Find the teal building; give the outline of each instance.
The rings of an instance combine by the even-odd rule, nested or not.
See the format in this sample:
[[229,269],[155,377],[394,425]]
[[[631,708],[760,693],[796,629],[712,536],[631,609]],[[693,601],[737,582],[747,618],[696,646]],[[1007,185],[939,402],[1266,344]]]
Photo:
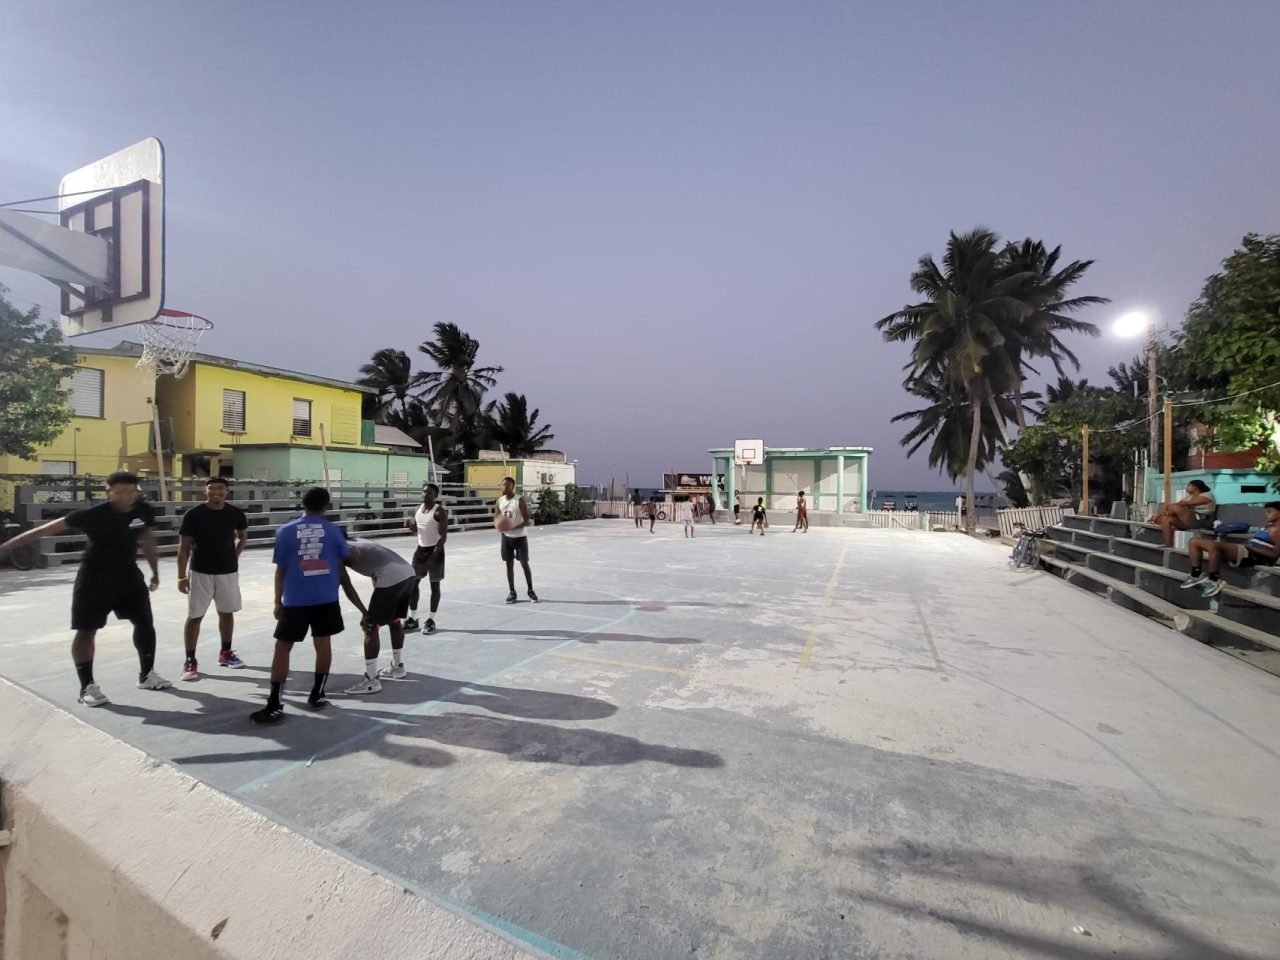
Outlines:
[[724,479],[715,492],[717,509],[732,509],[735,494],[741,494],[744,510],[763,496],[767,509],[795,510],[798,492],[805,492],[810,510],[845,513],[862,513],[868,509],[868,463],[872,448],[859,446],[819,448],[765,447],[763,463],[735,467],[733,447],[708,450],[713,459],[713,474]]

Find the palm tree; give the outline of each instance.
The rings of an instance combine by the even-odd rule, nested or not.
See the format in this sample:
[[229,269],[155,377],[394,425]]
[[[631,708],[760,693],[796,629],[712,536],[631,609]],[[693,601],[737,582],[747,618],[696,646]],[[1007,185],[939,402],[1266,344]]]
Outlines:
[[1028,276],[1008,270],[1007,261],[996,248],[998,236],[983,227],[964,234],[950,234],[941,269],[929,254],[921,257],[910,281],[912,290],[926,298],[883,318],[875,324],[887,341],[914,341],[907,379],[934,379],[961,392],[970,408],[968,451],[964,469],[967,532],[976,531],[974,483],[982,450],[983,411],[993,396],[1005,395],[1021,376],[1012,351],[1008,348],[1005,332],[1026,309],[1018,294],[1027,288]]
[[[964,475],[967,458],[972,409],[965,392],[962,388],[938,379],[916,378],[903,383],[908,392],[928,402],[927,406],[891,417],[891,422],[915,421],[915,425],[902,437],[900,444],[908,449],[908,458],[929,442],[928,465],[941,471],[952,481]],[[983,407],[980,446],[977,461],[977,470],[986,470],[996,458],[1001,442],[999,420],[1012,420],[1012,398],[1006,395],[993,397],[993,402]]]
[[410,358],[403,350],[384,348],[376,351],[369,362],[361,366],[356,383],[376,389],[378,406],[375,418],[379,423],[392,424],[404,429],[407,424],[407,411],[414,383]]
[[530,413],[525,395],[507,392],[497,408],[494,437],[505,446],[509,456],[514,459],[530,457],[544,448],[555,437],[547,425],[537,426],[540,411],[536,408]]
[[1092,389],[1087,379],[1073,380],[1065,375],[1060,376],[1056,384],[1047,384],[1045,390],[1045,395],[1036,412],[1038,417],[1042,419],[1047,416],[1051,405],[1063,403],[1080,394]]
[[431,416],[455,439],[460,438],[462,425],[481,414],[485,392],[496,384],[496,375],[504,371],[501,366],[476,367],[479,342],[451,322],[437,322],[433,328],[435,340],[421,343],[419,349],[433,361],[438,369],[418,373],[414,380]]

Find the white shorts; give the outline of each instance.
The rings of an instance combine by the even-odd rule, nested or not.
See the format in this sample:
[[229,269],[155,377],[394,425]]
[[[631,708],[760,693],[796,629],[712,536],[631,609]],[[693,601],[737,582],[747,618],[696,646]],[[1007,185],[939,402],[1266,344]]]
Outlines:
[[191,571],[190,575],[188,615],[189,620],[203,617],[212,602],[219,614],[238,612],[242,608],[242,602],[237,573],[223,574],[208,574]]
[[694,526],[694,521],[691,517],[683,519],[683,523],[687,526]]

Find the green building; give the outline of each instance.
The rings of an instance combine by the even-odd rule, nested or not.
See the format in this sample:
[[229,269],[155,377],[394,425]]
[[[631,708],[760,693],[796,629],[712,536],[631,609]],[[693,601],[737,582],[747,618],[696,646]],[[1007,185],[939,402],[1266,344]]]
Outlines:
[[713,456],[713,473],[722,479],[716,498],[717,509],[732,509],[735,494],[741,494],[744,509],[763,496],[767,509],[795,510],[798,492],[805,492],[810,510],[837,513],[861,513],[868,509],[868,459],[873,450],[869,447],[851,446],[820,448],[765,448],[763,462],[746,466],[734,466],[734,448],[715,448],[708,451]]

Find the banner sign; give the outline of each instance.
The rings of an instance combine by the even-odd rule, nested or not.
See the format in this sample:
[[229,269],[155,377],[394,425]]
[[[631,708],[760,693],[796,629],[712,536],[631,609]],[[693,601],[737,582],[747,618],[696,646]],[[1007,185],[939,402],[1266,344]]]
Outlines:
[[[698,488],[711,489],[713,474],[689,473],[680,473],[676,474],[668,473],[664,475],[664,489]],[[724,474],[719,474],[718,479],[719,486],[724,486]]]

